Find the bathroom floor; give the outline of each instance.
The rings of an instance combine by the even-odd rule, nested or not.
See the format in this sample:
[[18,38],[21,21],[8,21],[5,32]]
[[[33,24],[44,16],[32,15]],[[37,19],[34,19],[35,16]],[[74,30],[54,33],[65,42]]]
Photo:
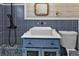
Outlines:
[[78,52],[70,51],[69,54],[69,56],[79,56]]
[[[17,48],[18,49],[3,49],[0,51],[0,55],[3,56],[21,56],[22,54],[22,50]],[[79,54],[78,54],[75,52],[71,51],[69,54],[69,56],[79,56]],[[2,51],[2,52],[1,53],[1,51]]]
[[[17,48],[16,46],[12,47],[0,47],[0,56],[22,56],[22,49],[21,48]],[[69,56],[79,56],[79,53],[76,51],[69,51]]]
[[20,47],[19,49],[17,45],[13,47],[8,46],[4,47],[6,46],[1,46],[0,49],[0,56],[21,56],[22,55],[22,51]]

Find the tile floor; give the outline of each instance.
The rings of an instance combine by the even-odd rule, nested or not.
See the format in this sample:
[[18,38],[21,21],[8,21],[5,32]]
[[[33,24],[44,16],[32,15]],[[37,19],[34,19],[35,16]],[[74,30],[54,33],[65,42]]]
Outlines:
[[[0,47],[0,56],[22,56],[22,52],[21,48],[18,48],[17,45],[13,47],[8,46],[6,47],[4,46],[6,45]],[[79,55],[78,51],[69,51],[69,56],[79,56]]]

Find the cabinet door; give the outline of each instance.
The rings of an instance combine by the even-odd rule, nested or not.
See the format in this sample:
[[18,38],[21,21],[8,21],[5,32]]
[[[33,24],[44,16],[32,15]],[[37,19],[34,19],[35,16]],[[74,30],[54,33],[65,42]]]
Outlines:
[[60,17],[79,17],[79,4],[67,3],[63,3],[65,4],[56,4],[56,13],[57,15],[55,16]]
[[23,56],[41,56],[41,50],[37,48],[24,48],[23,51]]
[[58,49],[42,49],[42,56],[59,56],[60,54],[60,50]]

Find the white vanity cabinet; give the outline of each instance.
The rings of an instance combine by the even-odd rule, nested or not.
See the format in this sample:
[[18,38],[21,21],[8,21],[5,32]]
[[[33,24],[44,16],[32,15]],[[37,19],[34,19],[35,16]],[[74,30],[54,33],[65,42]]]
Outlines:
[[[22,51],[23,55],[28,56],[57,56],[61,55],[60,41],[61,37],[58,32],[54,29],[53,29],[50,27],[32,27],[32,28],[28,30],[30,31],[25,32],[21,37],[23,42],[22,49],[23,53]],[[41,33],[40,34],[40,32],[41,32]],[[46,35],[47,34],[49,35]]]
[[60,56],[61,52],[60,54],[60,39],[58,38],[24,38],[23,41],[22,54],[24,56]]

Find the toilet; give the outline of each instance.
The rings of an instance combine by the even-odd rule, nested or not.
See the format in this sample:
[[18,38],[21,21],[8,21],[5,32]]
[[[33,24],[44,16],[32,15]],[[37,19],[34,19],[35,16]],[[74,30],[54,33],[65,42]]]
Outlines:
[[69,56],[69,51],[77,51],[75,50],[77,37],[77,32],[73,31],[59,31],[60,35],[62,36],[61,41],[61,45],[66,48],[68,54]]

